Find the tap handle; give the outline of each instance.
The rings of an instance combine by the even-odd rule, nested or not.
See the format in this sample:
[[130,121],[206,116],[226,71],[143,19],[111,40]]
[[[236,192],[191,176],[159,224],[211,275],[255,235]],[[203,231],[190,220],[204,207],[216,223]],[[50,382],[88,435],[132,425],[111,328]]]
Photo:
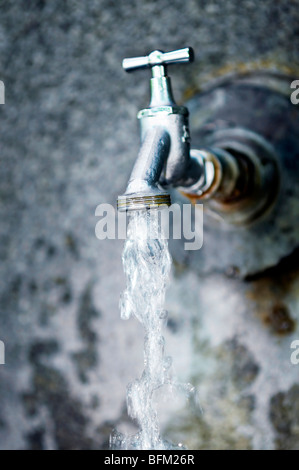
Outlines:
[[137,69],[152,68],[156,66],[165,66],[169,64],[180,63],[188,63],[193,62],[194,58],[194,52],[191,47],[187,47],[187,48],[176,50],[169,52],[165,52],[158,50],[151,52],[148,56],[129,58],[124,58],[122,65],[125,71],[130,72],[137,70]]

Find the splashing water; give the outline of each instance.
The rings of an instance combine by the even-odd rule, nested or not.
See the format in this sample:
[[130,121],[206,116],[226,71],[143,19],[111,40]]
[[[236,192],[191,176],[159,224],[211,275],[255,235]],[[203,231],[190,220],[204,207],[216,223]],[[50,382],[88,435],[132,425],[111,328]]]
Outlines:
[[168,283],[171,267],[171,259],[168,249],[168,242],[163,236],[159,220],[158,211],[141,211],[131,213],[128,229],[128,237],[125,243],[123,255],[123,264],[127,282],[127,287],[122,295],[120,303],[121,319],[128,319],[133,315],[141,322],[145,329],[144,352],[144,370],[141,377],[127,386],[127,402],[128,412],[131,418],[137,421],[140,431],[135,435],[125,435],[117,431],[113,432],[110,439],[110,444],[113,449],[121,449],[125,450],[134,449],[148,450],[153,449],[168,449],[183,448],[181,444],[174,446],[168,442],[164,441],[160,435],[158,415],[154,407],[153,394],[165,385],[183,392],[185,396],[195,401],[196,390],[189,384],[177,384],[171,374],[172,358],[164,354],[164,338],[161,332],[167,321],[167,313],[164,309],[165,294]]

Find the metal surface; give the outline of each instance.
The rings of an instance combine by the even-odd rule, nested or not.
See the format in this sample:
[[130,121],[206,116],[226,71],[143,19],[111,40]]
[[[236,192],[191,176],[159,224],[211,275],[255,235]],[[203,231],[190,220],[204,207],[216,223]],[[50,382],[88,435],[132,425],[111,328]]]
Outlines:
[[117,207],[120,212],[129,211],[141,210],[145,210],[160,209],[164,207],[169,207],[171,204],[171,199],[169,194],[165,193],[165,194],[161,193],[154,195],[152,194],[146,195],[143,193],[136,193],[133,197],[127,196],[119,196],[117,203]]
[[[235,128],[221,131],[215,133],[214,138],[215,145],[221,149],[234,156],[234,160],[237,166],[235,176],[233,179],[230,171],[227,172],[223,179],[223,183],[220,187],[217,193],[213,195],[208,202],[207,207],[212,215],[218,216],[229,223],[246,226],[255,222],[269,213],[274,206],[278,196],[280,183],[279,163],[275,150],[266,139],[254,132],[244,129]],[[235,184],[227,192],[227,185],[234,179]]]
[[[213,143],[210,152],[191,150],[191,154],[197,155],[198,160],[202,160],[203,172],[202,179],[189,188],[180,188],[182,193],[194,203],[200,203],[205,199],[206,209],[210,215],[231,224],[244,226],[253,223],[266,214],[273,207],[279,192],[279,182],[280,178],[278,160],[273,147],[260,135],[245,129],[234,128],[219,131],[213,135]],[[210,167],[214,166],[214,172]]]
[[126,192],[123,196],[119,196],[117,206],[119,211],[138,210],[155,208],[163,205],[170,206],[170,196],[158,186],[159,179],[166,159],[169,152],[170,140],[169,136],[166,130],[158,126],[150,129],[147,133],[144,139],[127,187]]
[[[184,185],[188,186],[194,184],[201,176],[202,168],[196,159],[190,157],[190,140],[188,120],[188,110],[184,107],[177,106],[173,97],[170,78],[167,76],[165,66],[172,63],[193,61],[193,52],[191,48],[164,53],[160,51],[155,51],[145,57],[128,59],[123,60],[123,66],[126,71],[136,70],[140,68],[152,68],[151,91],[150,107],[139,112],[137,117],[140,121],[141,135],[141,148],[127,187],[125,194],[118,198],[118,210],[148,209],[154,206],[162,200],[165,205],[170,204],[170,198],[161,187]],[[153,195],[158,199],[150,199]]]
[[194,59],[194,53],[192,48],[188,47],[179,50],[175,50],[170,52],[165,52],[158,50],[152,52],[147,56],[131,58],[127,58],[123,60],[123,68],[128,72],[134,71],[138,69],[145,68],[152,68],[156,66],[166,65],[180,63],[192,62]]

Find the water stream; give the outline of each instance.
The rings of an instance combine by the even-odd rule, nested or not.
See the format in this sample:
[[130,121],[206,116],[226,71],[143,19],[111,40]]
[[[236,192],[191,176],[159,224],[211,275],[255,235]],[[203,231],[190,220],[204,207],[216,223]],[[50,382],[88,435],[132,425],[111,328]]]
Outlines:
[[126,435],[115,430],[111,436],[110,441],[111,448],[127,450],[132,449],[146,450],[155,449],[184,449],[181,443],[174,445],[167,441],[161,436],[158,413],[155,407],[154,395],[165,388],[172,393],[176,391],[184,394],[186,398],[196,401],[196,390],[189,384],[181,384],[177,383],[172,370],[172,359],[165,354],[163,330],[167,322],[167,313],[164,309],[165,295],[169,279],[172,263],[168,248],[168,242],[163,235],[159,221],[159,211],[141,211],[131,213],[128,228],[128,234],[123,253],[123,265],[126,278],[126,289],[121,296],[120,309],[122,319],[128,319],[133,316],[137,318],[143,326],[145,331],[144,348],[144,370],[140,378],[129,384],[127,388],[127,402],[128,414],[138,424],[139,432],[134,435]]

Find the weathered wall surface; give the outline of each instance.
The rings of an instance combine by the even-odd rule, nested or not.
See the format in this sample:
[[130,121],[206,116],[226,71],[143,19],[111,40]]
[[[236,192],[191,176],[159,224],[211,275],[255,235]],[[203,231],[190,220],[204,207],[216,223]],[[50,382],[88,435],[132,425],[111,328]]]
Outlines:
[[[6,85],[6,104],[0,106],[0,296],[0,339],[6,344],[6,366],[0,366],[0,449],[86,449],[107,448],[110,430],[125,420],[125,386],[142,370],[142,332],[136,321],[121,322],[118,310],[119,293],[124,287],[121,261],[122,241],[98,241],[94,235],[96,206],[102,202],[113,203],[123,191],[139,147],[136,111],[148,104],[148,71],[127,75],[120,69],[123,57],[143,54],[157,48],[169,50],[192,45],[198,59],[194,65],[174,68],[172,73],[175,96],[181,101],[212,78],[224,73],[252,68],[264,68],[295,73],[299,64],[299,0],[186,1],[113,1],[95,0],[62,2],[37,0],[23,3],[8,0],[0,3],[0,78]],[[173,277],[167,301],[170,319],[166,336],[168,352],[173,356],[179,378],[191,381],[199,388],[204,414],[196,416],[188,411],[170,414],[168,437],[184,441],[192,449],[299,449],[299,367],[290,363],[290,343],[298,338],[299,297],[298,250],[276,266],[245,280],[235,275],[230,263],[220,271],[216,267],[203,273],[191,266],[193,260],[174,257]],[[204,256],[215,266],[216,249],[203,246]]]

